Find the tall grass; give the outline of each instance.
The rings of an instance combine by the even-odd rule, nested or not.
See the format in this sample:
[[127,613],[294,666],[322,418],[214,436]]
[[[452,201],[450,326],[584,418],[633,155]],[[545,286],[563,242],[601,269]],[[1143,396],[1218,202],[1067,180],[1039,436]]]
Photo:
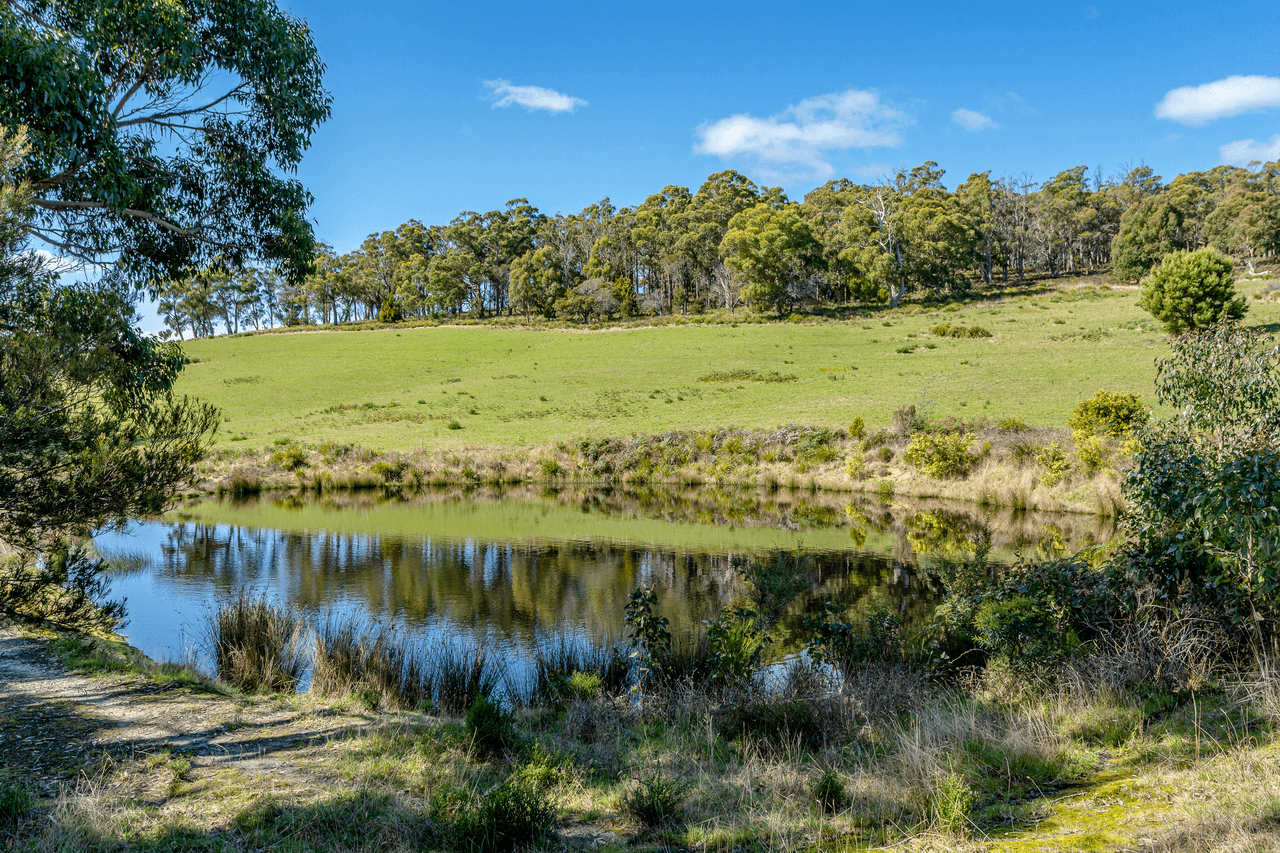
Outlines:
[[295,690],[305,669],[306,657],[303,640],[306,630],[305,620],[300,614],[270,603],[265,598],[253,597],[242,591],[233,601],[218,608],[211,621],[211,641],[218,677],[224,682],[248,692],[263,690],[289,692]]
[[598,679],[600,691],[608,695],[618,695],[630,687],[633,679],[633,663],[626,646],[611,642],[596,645],[564,632],[555,634],[538,645],[535,650],[533,672],[527,699],[531,704],[550,705],[563,699],[575,674],[581,674]]
[[359,622],[330,615],[317,628],[312,652],[313,670],[311,690],[322,696],[357,694],[372,706],[404,710],[419,708],[431,704],[435,693],[435,676],[420,650],[404,642],[392,628]]

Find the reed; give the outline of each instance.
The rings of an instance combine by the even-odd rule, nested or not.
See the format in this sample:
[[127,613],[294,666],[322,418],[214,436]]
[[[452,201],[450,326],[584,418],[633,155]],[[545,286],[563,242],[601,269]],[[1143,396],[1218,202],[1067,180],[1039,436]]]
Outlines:
[[298,614],[242,591],[234,600],[218,608],[211,620],[211,643],[218,677],[224,682],[247,692],[264,691],[291,692],[295,690],[305,669],[306,659],[303,641],[306,631],[304,618]]

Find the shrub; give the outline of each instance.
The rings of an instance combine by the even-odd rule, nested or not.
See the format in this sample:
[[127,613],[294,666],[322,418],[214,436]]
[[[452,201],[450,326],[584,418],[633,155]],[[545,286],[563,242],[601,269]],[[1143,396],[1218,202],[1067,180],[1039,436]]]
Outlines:
[[1036,451],[1035,459],[1044,469],[1039,479],[1040,483],[1046,487],[1052,487],[1058,484],[1069,469],[1069,462],[1059,442],[1054,441]]
[[649,775],[638,779],[622,799],[623,810],[644,827],[655,828],[672,822],[683,812],[685,796],[689,786],[686,782],[668,777],[656,770]]
[[975,438],[973,433],[959,434],[941,434],[919,433],[905,450],[904,459],[911,465],[930,477],[939,478],[963,477],[969,473],[980,457],[968,451]]
[[835,602],[829,601],[824,604],[822,615],[817,617],[804,616],[803,626],[813,634],[807,642],[806,651],[811,660],[818,665],[829,665],[846,672],[860,664],[872,661],[895,661],[901,658],[900,620],[893,614],[883,610],[874,610],[866,614],[862,626],[843,621],[845,609]]
[[754,611],[740,607],[726,607],[717,621],[706,623],[706,641],[708,645],[707,668],[713,681],[735,686],[751,680],[759,664],[766,639],[757,622],[757,617]]
[[1108,458],[1107,449],[1097,436],[1089,436],[1078,444],[1077,456],[1083,469],[1087,474],[1091,475],[1104,467]]
[[1243,317],[1247,307],[1244,298],[1237,296],[1234,286],[1233,263],[1214,249],[1201,249],[1196,251],[1174,251],[1165,256],[1159,265],[1142,281],[1139,305],[1164,324],[1166,331],[1173,334],[1205,327],[1219,320]]
[[846,807],[850,802],[843,783],[834,770],[827,769],[816,781],[813,788],[813,795],[819,806],[826,812],[836,812]]
[[269,461],[280,468],[295,473],[307,467],[309,463],[309,455],[305,446],[289,441],[270,454]]
[[803,749],[814,750],[820,749],[824,741],[824,726],[812,707],[806,702],[796,699],[767,698],[728,705],[713,720],[718,735],[728,741],[745,738],[776,750],[790,749],[797,746]]
[[1076,406],[1068,423],[1078,443],[1091,434],[1125,438],[1145,425],[1150,420],[1150,413],[1136,395],[1100,390],[1094,396]]
[[864,419],[860,416],[856,416],[852,421],[849,428],[849,437],[852,439],[862,439],[866,433],[866,429]]
[[465,716],[465,726],[473,747],[482,755],[494,755],[506,749],[515,742],[515,730],[513,718],[501,705],[483,694],[478,694],[467,710]]
[[970,821],[970,814],[976,804],[975,794],[962,774],[954,771],[939,774],[934,782],[930,798],[930,810],[933,823],[940,828],[953,832],[959,832],[965,829]]
[[478,851],[508,851],[534,844],[542,840],[550,833],[555,821],[555,806],[546,792],[537,783],[515,772],[503,783],[486,794],[478,803],[462,809],[454,826],[457,848]]
[[865,473],[866,464],[863,456],[859,453],[853,453],[846,458],[845,465],[845,473],[852,479],[856,481],[862,479]]
[[383,303],[378,313],[377,318],[378,322],[386,324],[401,322],[404,318],[404,313],[402,305],[396,296],[392,293]]

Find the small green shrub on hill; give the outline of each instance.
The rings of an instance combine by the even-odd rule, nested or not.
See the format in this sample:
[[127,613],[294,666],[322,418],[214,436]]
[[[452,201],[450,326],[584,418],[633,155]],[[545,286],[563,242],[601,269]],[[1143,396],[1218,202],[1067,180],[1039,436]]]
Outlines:
[[904,458],[908,463],[928,476],[940,479],[962,477],[968,474],[981,457],[968,451],[975,438],[973,433],[949,434],[918,433],[905,450]]

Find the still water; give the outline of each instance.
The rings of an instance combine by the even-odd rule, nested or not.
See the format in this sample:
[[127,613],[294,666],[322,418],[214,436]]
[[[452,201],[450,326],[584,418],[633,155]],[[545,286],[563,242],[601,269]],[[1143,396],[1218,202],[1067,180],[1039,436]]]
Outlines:
[[98,550],[117,564],[112,586],[113,597],[127,596],[129,621],[122,633],[153,659],[207,661],[207,620],[218,604],[246,590],[315,614],[335,613],[392,624],[414,639],[467,636],[502,645],[518,656],[547,634],[567,633],[600,643],[622,638],[625,597],[640,584],[655,586],[674,635],[689,634],[742,592],[734,560],[799,556],[807,585],[781,622],[780,652],[799,646],[802,618],[835,599],[856,613],[882,608],[899,614],[907,624],[928,617],[941,593],[929,567],[937,558],[962,556],[983,529],[991,531],[991,560],[1007,562],[1021,556],[1055,555],[1104,541],[1114,533],[1111,521],[1091,517],[989,511],[969,504],[900,500],[888,504],[836,495],[703,490],[688,491],[444,490],[404,497],[363,492],[309,497],[278,495],[241,500],[208,499],[95,537]]

